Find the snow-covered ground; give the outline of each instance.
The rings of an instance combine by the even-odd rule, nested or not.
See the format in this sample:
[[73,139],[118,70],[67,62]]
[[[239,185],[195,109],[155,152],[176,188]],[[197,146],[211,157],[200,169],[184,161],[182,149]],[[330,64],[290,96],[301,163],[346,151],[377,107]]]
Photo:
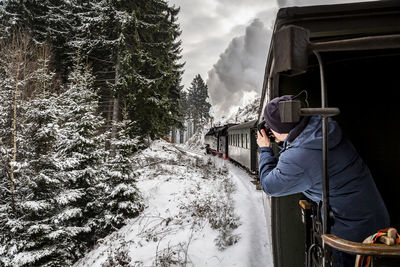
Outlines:
[[140,175],[138,185],[145,198],[147,207],[140,216],[129,221],[127,225],[113,234],[105,238],[84,258],[75,264],[75,266],[234,266],[244,267],[273,266],[272,257],[269,253],[271,244],[267,235],[265,216],[262,201],[263,196],[250,181],[253,179],[243,170],[220,158],[206,155],[201,151],[181,145],[175,145],[162,141],[157,141],[149,148],[142,152],[138,158],[137,171]]

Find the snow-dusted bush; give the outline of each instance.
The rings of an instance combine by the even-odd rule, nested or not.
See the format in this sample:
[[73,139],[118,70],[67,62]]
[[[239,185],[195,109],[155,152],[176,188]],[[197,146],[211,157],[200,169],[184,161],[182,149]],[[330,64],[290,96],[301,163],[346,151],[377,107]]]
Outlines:
[[129,256],[128,252],[128,247],[126,244],[122,244],[121,246],[115,249],[114,248],[110,248],[108,252],[108,254],[107,261],[102,264],[101,267],[113,267],[117,266],[124,267],[139,267],[139,265],[135,264],[135,265],[131,263],[133,259]]
[[[218,235],[215,241],[216,246],[221,250],[225,249],[227,247],[236,243],[240,238],[240,236],[233,233],[234,230],[240,226],[239,217],[234,212],[233,200],[231,195],[235,190],[235,186],[226,174],[226,171],[222,176],[220,170],[211,169],[214,175],[213,176],[215,180],[215,190],[209,191],[202,191],[201,194],[195,194],[194,198],[190,203],[181,205],[181,208],[192,214],[190,215],[196,219],[194,220],[207,220],[213,230],[214,229],[218,231]],[[202,168],[210,168],[208,161],[207,160]]]
[[187,257],[187,245],[185,242],[181,242],[176,245],[172,246],[169,245],[165,248],[157,252],[156,258],[154,263],[152,264],[155,266],[163,267],[178,266],[187,266],[187,264],[191,262],[189,260]]

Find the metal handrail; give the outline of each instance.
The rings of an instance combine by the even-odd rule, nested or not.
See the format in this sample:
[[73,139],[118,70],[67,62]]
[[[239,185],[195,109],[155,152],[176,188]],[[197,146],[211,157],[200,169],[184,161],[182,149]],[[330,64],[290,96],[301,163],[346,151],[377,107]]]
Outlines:
[[383,244],[371,244],[355,242],[349,241],[336,236],[332,234],[323,234],[322,237],[323,243],[337,250],[349,253],[361,255],[374,256],[381,256],[400,257],[400,245],[396,245],[390,246]]

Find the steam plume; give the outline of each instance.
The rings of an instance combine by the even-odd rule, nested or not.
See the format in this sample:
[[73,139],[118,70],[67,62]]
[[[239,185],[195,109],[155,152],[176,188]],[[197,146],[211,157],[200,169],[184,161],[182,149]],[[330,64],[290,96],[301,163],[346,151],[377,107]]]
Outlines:
[[242,106],[250,102],[260,95],[263,79],[266,61],[271,34],[271,30],[267,29],[259,19],[255,19],[246,29],[244,36],[238,37],[233,39],[223,54],[221,54],[218,61],[208,73],[208,77],[207,84],[209,89],[210,99],[214,109],[215,117],[218,119],[224,116],[226,117],[236,110],[238,106]]

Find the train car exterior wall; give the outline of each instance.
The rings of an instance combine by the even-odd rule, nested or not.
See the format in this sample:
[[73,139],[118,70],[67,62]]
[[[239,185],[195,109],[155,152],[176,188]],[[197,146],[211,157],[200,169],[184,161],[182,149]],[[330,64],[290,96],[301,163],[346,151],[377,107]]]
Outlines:
[[229,129],[228,144],[229,158],[235,161],[243,166],[249,170],[253,172],[257,172],[257,148],[255,134],[255,130],[252,124],[245,126],[236,126]]

